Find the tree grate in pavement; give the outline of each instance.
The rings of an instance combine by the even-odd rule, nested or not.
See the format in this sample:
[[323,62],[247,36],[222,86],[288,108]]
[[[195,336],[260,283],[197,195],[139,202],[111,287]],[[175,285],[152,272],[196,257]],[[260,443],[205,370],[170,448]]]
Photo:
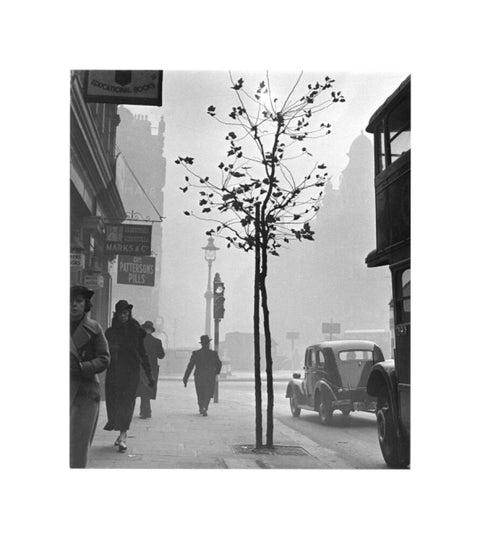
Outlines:
[[232,446],[233,452],[236,454],[271,455],[288,456],[312,456],[305,449],[299,446],[287,446],[277,445],[272,448],[263,447],[261,448],[256,448],[256,446],[252,444],[247,444],[243,445],[236,445]]

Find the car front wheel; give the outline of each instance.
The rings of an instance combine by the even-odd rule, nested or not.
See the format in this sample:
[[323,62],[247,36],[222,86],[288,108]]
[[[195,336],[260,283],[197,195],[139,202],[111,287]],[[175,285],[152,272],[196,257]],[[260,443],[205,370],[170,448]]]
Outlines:
[[290,408],[292,416],[297,417],[299,416],[301,412],[301,408],[299,408],[297,404],[297,400],[295,395],[294,393],[291,397],[290,395]]
[[319,414],[320,422],[325,425],[330,423],[331,421],[333,410],[331,400],[327,394],[323,393],[320,395],[319,410]]

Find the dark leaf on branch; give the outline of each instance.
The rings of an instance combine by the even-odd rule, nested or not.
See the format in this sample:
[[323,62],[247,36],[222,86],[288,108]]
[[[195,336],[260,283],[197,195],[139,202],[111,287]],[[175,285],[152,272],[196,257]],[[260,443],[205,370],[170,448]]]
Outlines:
[[236,90],[240,90],[242,87],[244,82],[242,78],[240,78],[237,82],[232,88],[232,89]]
[[202,211],[204,213],[206,213],[211,212],[211,208],[203,208]]
[[245,177],[245,174],[239,172],[233,171],[231,172],[231,176],[236,177],[236,178]]
[[207,200],[206,199],[202,199],[199,201],[199,205],[201,206],[207,204]]
[[186,216],[190,216],[191,215],[189,211],[184,211],[184,213]]
[[215,116],[215,110],[216,110],[214,106],[209,106],[207,110],[207,114],[208,114],[213,117]]
[[185,193],[188,189],[188,186],[184,187],[179,187],[179,189]]

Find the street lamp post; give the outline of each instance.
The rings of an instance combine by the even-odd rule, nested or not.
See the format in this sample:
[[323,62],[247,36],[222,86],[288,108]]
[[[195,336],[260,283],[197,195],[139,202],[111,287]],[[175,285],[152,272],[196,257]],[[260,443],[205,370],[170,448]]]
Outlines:
[[220,249],[214,245],[214,239],[210,236],[205,247],[201,247],[204,251],[204,257],[208,264],[208,273],[207,288],[204,296],[206,300],[205,330],[205,334],[210,337],[211,333],[212,305],[212,301],[213,295],[211,283],[211,270],[212,264],[216,258],[216,251]]

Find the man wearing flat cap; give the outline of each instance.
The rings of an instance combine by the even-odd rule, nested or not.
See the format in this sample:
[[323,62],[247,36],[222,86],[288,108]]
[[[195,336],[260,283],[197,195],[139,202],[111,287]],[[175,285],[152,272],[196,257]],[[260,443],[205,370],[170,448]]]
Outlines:
[[194,351],[185,372],[183,379],[184,386],[187,387],[188,378],[195,367],[194,378],[200,415],[206,416],[210,401],[213,396],[216,376],[220,373],[222,364],[216,351],[210,349],[210,339],[208,335],[203,335],[200,337],[201,349]]
[[141,371],[139,384],[137,390],[136,396],[140,398],[140,419],[146,419],[151,418],[151,405],[150,400],[156,400],[157,385],[159,370],[158,359],[163,359],[165,354],[161,340],[153,336],[155,328],[151,321],[146,321],[141,327],[145,330],[146,334],[144,340],[144,346],[150,364],[152,377],[154,381],[153,388],[149,383],[148,379],[144,371]]
[[86,468],[88,451],[94,436],[99,411],[100,399],[100,386],[97,374],[105,370],[109,364],[110,356],[108,344],[100,324],[89,317],[88,313],[92,306],[91,299],[95,292],[83,286],[71,286],[70,295],[70,468]]

